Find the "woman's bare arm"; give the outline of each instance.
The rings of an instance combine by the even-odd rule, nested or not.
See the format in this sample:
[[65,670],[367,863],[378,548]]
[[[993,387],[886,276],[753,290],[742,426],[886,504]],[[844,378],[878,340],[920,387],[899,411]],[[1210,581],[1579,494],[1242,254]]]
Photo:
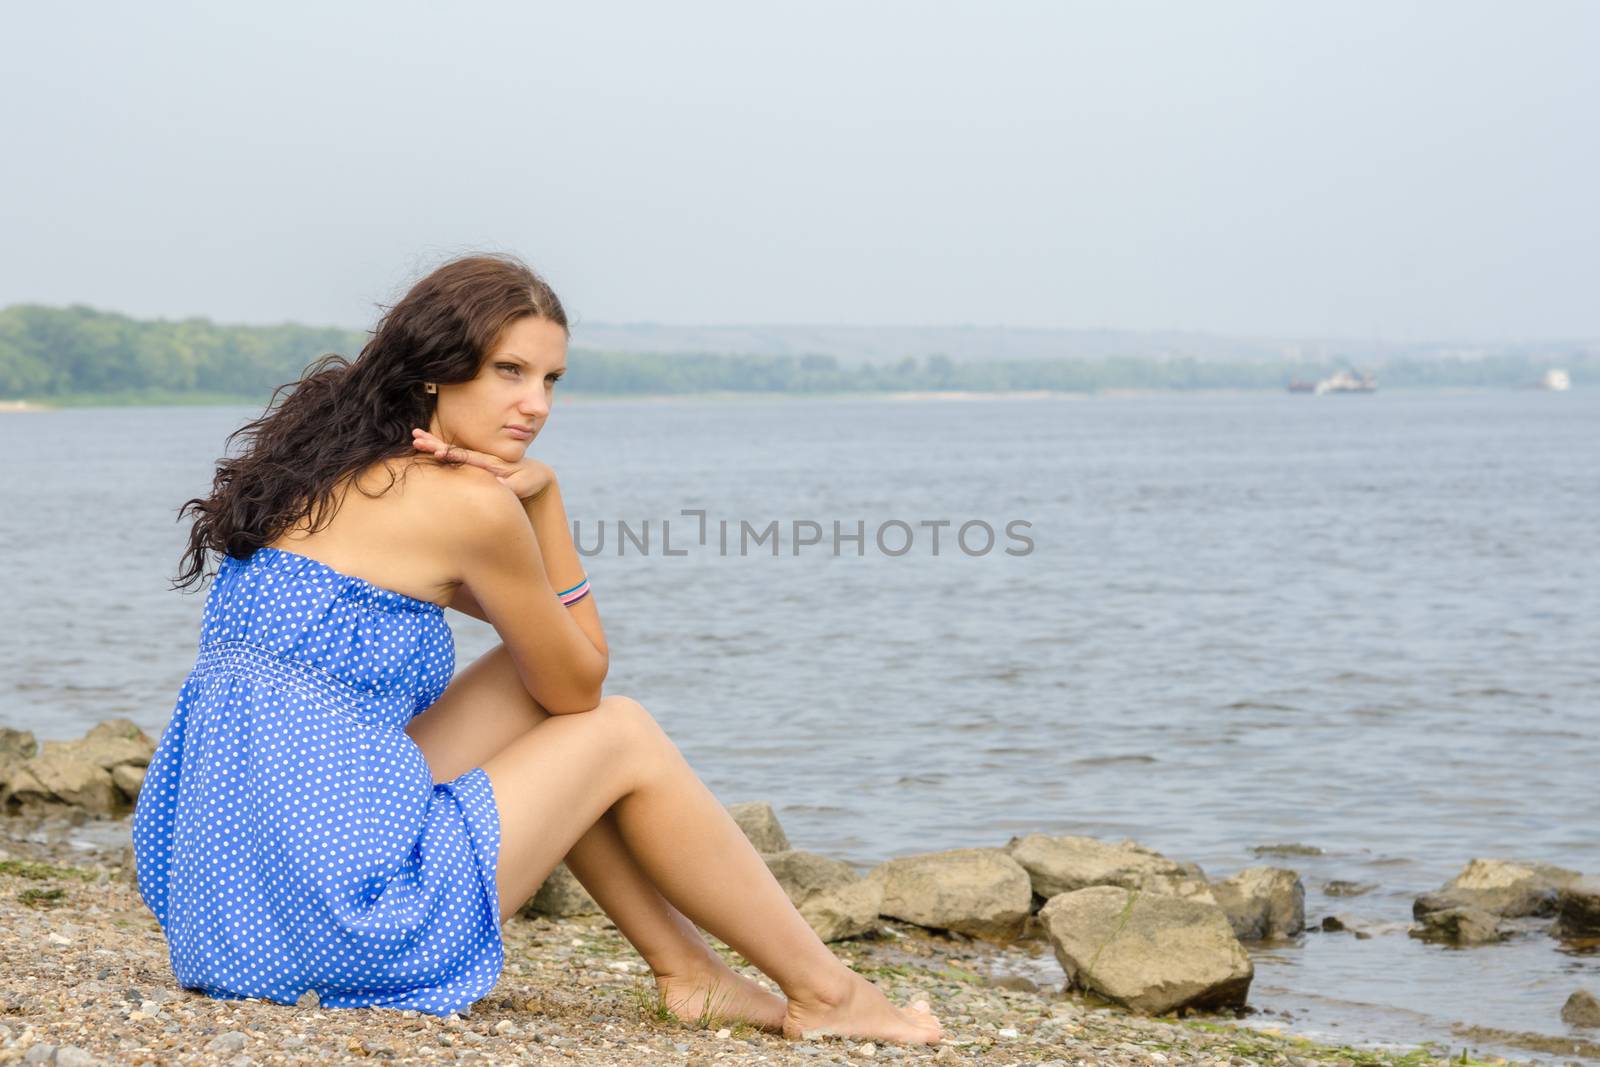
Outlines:
[[[570,588],[587,576],[570,533],[570,524],[557,483],[553,482],[542,494],[523,502],[523,510],[534,530],[553,589],[560,590]],[[608,648],[593,590],[588,595],[567,609],[597,650],[608,655]],[[458,585],[449,606],[482,621],[489,621],[466,583]]]
[[[540,545],[553,588],[558,591],[567,590],[586,578],[586,571],[572,538],[571,529],[558,482],[552,477],[549,486],[539,494],[523,502],[523,507]],[[592,589],[586,596],[566,609],[601,654],[608,657],[609,651]]]
[[[588,711],[598,704],[609,661],[595,606],[582,601],[570,607],[561,604],[534,523],[549,531],[552,511],[530,515],[516,495],[481,468],[463,467],[454,483],[452,506],[443,513],[453,563],[467,593],[507,646],[527,691],[552,715]],[[569,537],[553,533],[550,554],[562,578],[581,565]],[[560,508],[558,496],[542,508]]]

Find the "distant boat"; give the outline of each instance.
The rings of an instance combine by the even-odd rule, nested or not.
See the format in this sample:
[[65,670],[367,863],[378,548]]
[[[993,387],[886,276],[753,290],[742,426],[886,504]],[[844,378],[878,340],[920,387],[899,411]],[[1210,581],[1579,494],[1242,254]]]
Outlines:
[[1317,394],[1330,393],[1370,393],[1376,390],[1376,380],[1369,374],[1363,373],[1358,375],[1346,370],[1335,374],[1318,382],[1315,390]]
[[1309,393],[1319,395],[1327,393],[1371,393],[1376,391],[1376,382],[1374,377],[1367,373],[1356,374],[1348,370],[1343,370],[1313,383],[1297,379],[1289,382],[1288,391],[1294,393]]
[[1571,384],[1569,373],[1562,369],[1550,369],[1545,372],[1540,382],[1540,388],[1551,391],[1567,391]]

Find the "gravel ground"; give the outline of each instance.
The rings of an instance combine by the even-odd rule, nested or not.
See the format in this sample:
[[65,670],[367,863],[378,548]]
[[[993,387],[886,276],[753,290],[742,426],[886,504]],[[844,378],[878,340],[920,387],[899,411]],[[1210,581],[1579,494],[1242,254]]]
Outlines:
[[[392,1063],[715,1064],[807,1065],[875,1061],[909,1064],[1169,1065],[1305,1067],[1322,1063],[1460,1065],[1428,1050],[1369,1052],[1323,1046],[1242,1026],[1230,1018],[1144,1019],[1014,977],[1018,955],[1050,952],[1040,939],[1005,948],[886,921],[882,936],[832,945],[839,956],[901,1003],[926,995],[944,1025],[947,1038],[938,1046],[887,1045],[832,1038],[801,1042],[713,1020],[679,1020],[655,1008],[653,981],[632,949],[605,917],[513,919],[503,927],[508,959],[499,985],[465,1014],[442,1018],[412,1011],[285,1006],[259,1000],[221,1001],[176,986],[162,934],[121,865],[127,854],[71,849],[20,818],[0,816],[0,1063],[115,1064],[285,1064],[376,1059]],[[736,954],[713,942],[735,968],[772,986]]]

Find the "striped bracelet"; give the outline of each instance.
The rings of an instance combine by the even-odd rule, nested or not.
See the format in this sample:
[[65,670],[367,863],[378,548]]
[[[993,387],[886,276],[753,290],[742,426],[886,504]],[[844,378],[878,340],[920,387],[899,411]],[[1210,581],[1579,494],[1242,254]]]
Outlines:
[[590,590],[589,581],[586,575],[583,580],[566,591],[558,593],[558,598],[565,605],[571,605],[589,594]]

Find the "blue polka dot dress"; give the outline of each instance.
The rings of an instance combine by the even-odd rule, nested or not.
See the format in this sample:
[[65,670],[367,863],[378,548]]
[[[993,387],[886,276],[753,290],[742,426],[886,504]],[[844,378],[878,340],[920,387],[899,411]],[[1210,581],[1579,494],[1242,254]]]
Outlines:
[[454,640],[440,606],[380,587],[297,553],[262,547],[246,560],[224,556],[204,607],[199,653],[151,761],[132,817],[139,892],[166,934],[171,965],[179,984],[221,999],[261,998],[291,1004],[310,989],[329,1007],[381,1006],[443,1015],[462,1010],[495,986],[504,962],[496,875],[501,825],[489,780],[481,766],[436,786],[423,754],[402,727],[441,696],[454,670]]

